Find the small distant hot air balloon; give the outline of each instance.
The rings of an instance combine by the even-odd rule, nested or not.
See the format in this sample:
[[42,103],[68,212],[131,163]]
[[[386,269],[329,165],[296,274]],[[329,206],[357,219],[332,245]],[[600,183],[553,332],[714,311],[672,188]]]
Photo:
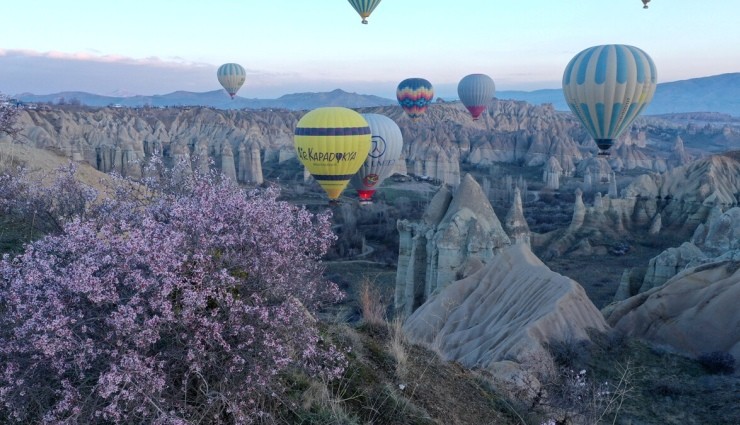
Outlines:
[[599,155],[606,155],[613,142],[649,104],[655,92],[657,79],[656,68],[651,58],[639,48],[626,45],[599,45],[587,49],[577,54],[566,66],[563,77],[563,90],[564,96],[571,110],[579,119],[594,139],[600,150]]
[[432,85],[428,80],[421,78],[408,78],[399,83],[397,90],[397,100],[401,106],[412,119],[416,119],[425,113],[429,104],[433,101],[434,95],[434,90]]
[[234,63],[227,63],[218,67],[217,76],[219,82],[233,99],[239,89],[241,88],[245,81],[246,75],[245,69],[241,65]]
[[367,19],[376,7],[377,7],[381,0],[349,0],[349,2],[356,11],[361,16],[363,24],[368,24]]
[[643,9],[648,9],[648,2],[649,4],[650,0],[642,0],[643,6],[644,4]]
[[339,107],[323,107],[312,110],[302,117],[297,124],[294,134],[294,144],[298,158],[301,162],[327,193],[331,200],[337,200],[351,178],[358,170],[366,159],[371,143],[371,133],[367,121],[358,113],[350,109]]
[[372,137],[370,150],[364,162],[357,173],[351,178],[351,186],[356,189],[361,202],[371,202],[373,194],[380,185],[392,172],[396,162],[400,156],[403,145],[403,138],[399,127],[393,120],[383,115],[370,113],[362,115],[369,124]]
[[458,95],[461,101],[471,114],[474,120],[478,119],[482,113],[487,107],[493,98],[495,93],[495,85],[493,79],[487,75],[483,74],[470,74],[461,79],[458,85]]

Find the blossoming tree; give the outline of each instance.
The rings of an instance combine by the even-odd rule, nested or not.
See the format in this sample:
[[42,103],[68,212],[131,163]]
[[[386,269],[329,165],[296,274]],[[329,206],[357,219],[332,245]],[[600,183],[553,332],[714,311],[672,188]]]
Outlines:
[[315,314],[325,303],[337,301],[342,295],[336,285],[324,279],[321,258],[335,239],[328,214],[314,214],[278,199],[279,191],[271,188],[245,192],[230,180],[198,175],[174,178],[172,173],[164,183],[154,178],[146,188],[118,178],[108,198],[88,206],[84,215],[65,220],[62,231],[30,244],[18,256],[5,255],[0,263],[0,418],[3,422],[34,423],[146,423],[169,424],[202,423],[252,423],[265,414],[266,400],[279,398],[284,389],[280,385],[281,374],[292,371],[331,379],[340,375],[346,362],[341,352],[321,339]]

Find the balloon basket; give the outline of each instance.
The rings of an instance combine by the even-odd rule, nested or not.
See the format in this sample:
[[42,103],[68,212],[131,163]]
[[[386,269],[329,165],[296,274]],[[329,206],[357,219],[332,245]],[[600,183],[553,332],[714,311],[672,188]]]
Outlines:
[[610,155],[611,154],[607,151],[600,151],[598,154],[598,156],[603,157],[609,157]]

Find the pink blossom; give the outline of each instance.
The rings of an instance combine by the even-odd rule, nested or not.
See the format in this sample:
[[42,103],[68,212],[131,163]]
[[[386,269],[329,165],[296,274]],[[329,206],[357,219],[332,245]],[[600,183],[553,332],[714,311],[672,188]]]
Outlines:
[[[278,200],[279,190],[271,188],[245,192],[230,181],[212,175],[184,177],[175,171],[159,171],[160,178],[151,178],[145,191],[119,177],[110,190],[114,195],[100,203],[92,202],[90,191],[77,190],[70,180],[65,193],[78,194],[74,204],[54,200],[60,231],[30,244],[17,256],[4,255],[0,265],[0,416],[21,423],[134,423],[185,424],[192,418],[214,417],[213,423],[252,423],[263,413],[263,401],[281,396],[280,374],[293,369],[330,379],[341,375],[346,362],[341,351],[320,341],[315,314],[322,306],[342,298],[338,287],[324,279],[321,259],[334,240],[328,213],[315,215],[302,208]],[[17,177],[4,177],[6,187],[20,184]],[[6,197],[4,205],[16,205]]]

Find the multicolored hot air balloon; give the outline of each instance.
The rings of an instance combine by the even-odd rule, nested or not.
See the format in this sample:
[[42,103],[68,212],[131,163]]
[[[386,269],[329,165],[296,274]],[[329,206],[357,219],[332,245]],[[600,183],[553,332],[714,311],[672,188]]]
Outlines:
[[425,113],[429,104],[433,101],[434,95],[434,90],[432,85],[428,80],[421,78],[408,78],[399,83],[397,90],[397,98],[400,105],[412,119],[416,119]]
[[227,63],[218,67],[217,76],[219,82],[233,99],[239,89],[241,88],[245,81],[246,75],[245,69],[241,65],[234,63]]
[[364,162],[357,173],[351,178],[351,186],[356,189],[361,202],[371,202],[373,194],[380,185],[392,172],[402,150],[403,142],[402,134],[397,124],[391,119],[383,115],[370,113],[362,115],[369,124],[372,137],[370,150]]
[[331,200],[337,200],[347,185],[350,179],[358,170],[366,159],[371,143],[371,135],[370,128],[366,120],[358,113],[350,109],[339,107],[323,107],[312,110],[302,117],[297,124],[295,131],[294,143],[298,158],[301,162],[327,193]]
[[495,92],[495,85],[493,79],[487,75],[483,74],[470,74],[461,79],[458,85],[458,95],[464,106],[468,109],[472,116],[473,120],[477,120],[490,103],[494,96]]
[[381,0],[349,0],[349,2],[356,11],[361,16],[363,25],[368,23],[367,19],[376,7],[377,7]]
[[652,99],[656,88],[657,75],[655,66],[651,58],[639,48],[626,45],[599,45],[587,49],[577,54],[566,66],[563,77],[563,92],[568,105],[594,139],[600,150],[599,155],[608,155],[608,150],[616,139],[647,106]]

